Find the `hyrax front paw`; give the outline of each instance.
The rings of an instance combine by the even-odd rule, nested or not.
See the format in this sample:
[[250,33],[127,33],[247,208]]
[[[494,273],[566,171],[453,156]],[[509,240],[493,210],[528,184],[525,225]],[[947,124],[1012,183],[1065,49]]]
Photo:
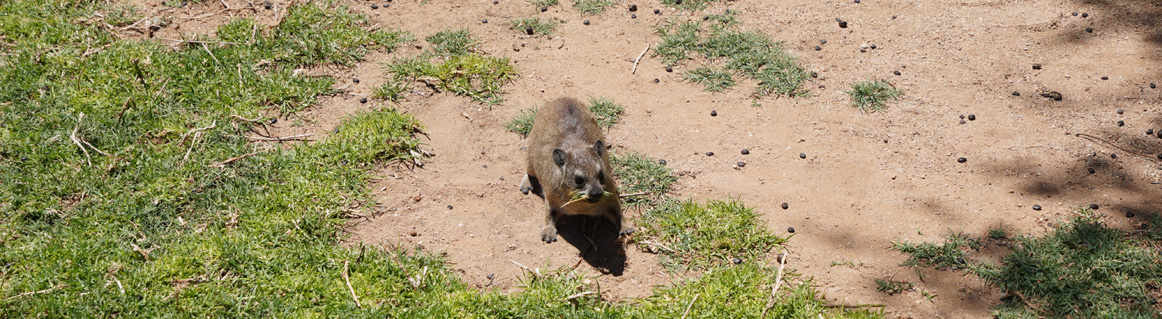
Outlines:
[[532,187],[528,174],[525,174],[521,184],[520,186],[520,190],[522,194],[526,195],[531,191]]
[[557,231],[555,227],[549,226],[551,227],[545,227],[542,231],[541,238],[546,244],[551,243],[557,241]]

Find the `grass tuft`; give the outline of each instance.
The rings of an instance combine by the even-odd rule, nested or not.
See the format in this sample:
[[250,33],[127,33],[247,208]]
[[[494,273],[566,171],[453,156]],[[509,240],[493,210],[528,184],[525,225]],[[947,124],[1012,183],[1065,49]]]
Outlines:
[[617,0],[573,0],[573,8],[585,15],[594,15],[602,13],[608,8],[616,4]]
[[715,0],[661,0],[662,4],[682,9],[693,11],[701,10],[707,7],[711,3],[715,2]]
[[499,58],[472,53],[463,55],[453,55],[437,61],[430,54],[423,54],[414,57],[397,59],[386,66],[394,82],[388,81],[377,95],[389,98],[393,93],[406,91],[407,87],[399,83],[410,83],[421,80],[440,89],[471,98],[475,101],[491,105],[502,103],[503,86],[516,78],[517,73],[508,58]]
[[786,240],[767,233],[765,225],[752,209],[737,201],[711,201],[704,205],[689,201],[668,200],[648,210],[634,222],[641,230],[633,239],[641,248],[659,252],[664,257],[663,263],[673,268],[702,269],[727,264],[734,258],[740,258],[745,261],[759,261],[769,252]]
[[889,100],[895,100],[902,93],[889,83],[885,81],[875,80],[869,80],[856,83],[851,86],[851,90],[846,92],[852,99],[852,105],[864,112],[872,112],[886,110],[885,102]]
[[[1107,226],[1094,213],[1083,210],[1069,221],[1060,223],[1049,233],[1041,237],[1021,236],[1014,239],[998,239],[994,231],[982,239],[970,239],[960,235],[949,235],[944,244],[893,245],[893,249],[906,253],[910,257],[904,264],[915,267],[935,267],[939,269],[962,269],[1007,292],[1017,292],[994,310],[994,315],[1003,318],[1027,317],[1132,318],[1144,318],[1156,316],[1157,288],[1162,282],[1162,253],[1151,243],[1150,235],[1132,236]],[[972,260],[969,254],[990,241],[1013,247],[1013,251],[1003,257],[999,266],[986,264]]]
[[542,7],[555,6],[559,4],[559,0],[528,0],[529,2],[537,7]]
[[548,36],[552,34],[559,23],[552,20],[543,20],[539,18],[524,18],[526,19],[514,20],[511,21],[511,29],[516,30],[524,34],[531,35],[538,35]]
[[728,10],[723,13],[709,15],[702,21],[683,21],[671,19],[655,29],[661,40],[654,53],[667,65],[674,65],[697,56],[707,60],[704,67],[685,72],[683,76],[686,81],[702,84],[707,91],[719,92],[734,86],[734,76],[758,80],[759,84],[751,94],[758,106],[757,99],[772,95],[797,97],[807,95],[806,91],[801,89],[803,83],[809,79],[809,73],[801,66],[796,58],[785,51],[780,42],[775,42],[763,33],[737,30],[738,19],[734,11]]
[[669,193],[673,184],[678,179],[670,169],[662,165],[658,161],[643,154],[631,152],[625,154],[613,153],[611,159],[611,164],[614,168],[614,174],[618,177],[621,194],[630,194],[644,192],[649,194],[639,196],[627,197],[622,200],[623,205],[628,208],[641,207],[651,207],[660,203]]
[[478,40],[471,36],[468,29],[462,29],[458,30],[449,30],[441,31],[427,37],[425,40],[432,44],[432,51],[439,55],[448,56],[454,56],[465,55],[474,52],[478,44]]
[[512,132],[519,134],[523,137],[527,137],[532,128],[537,112],[537,108],[530,108],[521,111],[513,120],[505,124],[505,128]]

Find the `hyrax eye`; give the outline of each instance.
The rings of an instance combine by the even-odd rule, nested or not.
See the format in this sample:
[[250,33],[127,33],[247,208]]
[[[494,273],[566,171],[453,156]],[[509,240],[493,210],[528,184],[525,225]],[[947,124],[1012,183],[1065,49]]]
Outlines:
[[603,183],[605,182],[605,176],[603,171],[599,171],[598,176],[598,180]]
[[584,178],[580,176],[576,176],[574,180],[574,181],[576,185],[581,185],[585,183],[585,182]]

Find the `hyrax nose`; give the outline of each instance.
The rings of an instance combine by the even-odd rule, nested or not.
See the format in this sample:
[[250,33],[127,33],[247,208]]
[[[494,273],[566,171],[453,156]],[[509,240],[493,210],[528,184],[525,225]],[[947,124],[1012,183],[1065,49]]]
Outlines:
[[599,201],[604,194],[604,193],[603,189],[599,187],[594,187],[596,188],[591,188],[587,195],[588,195],[588,201],[591,202],[595,202]]

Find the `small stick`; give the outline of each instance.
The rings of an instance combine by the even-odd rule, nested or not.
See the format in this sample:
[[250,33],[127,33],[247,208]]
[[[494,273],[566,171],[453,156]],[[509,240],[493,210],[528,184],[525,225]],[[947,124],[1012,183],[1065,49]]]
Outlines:
[[177,42],[200,44],[226,44],[237,45],[240,43],[221,41],[211,41],[189,40],[162,38],[159,37],[154,39]]
[[258,151],[246,154],[237,157],[231,158],[221,162],[210,165],[212,167],[224,167],[225,165],[244,158],[261,153],[261,152]]
[[619,198],[624,198],[637,196],[648,195],[651,193],[649,192],[636,192],[638,193],[626,194],[621,194],[620,193]]
[[207,52],[214,60],[218,65],[222,64],[211,51],[208,50],[208,48],[205,43],[200,43],[205,52]]
[[267,141],[277,141],[281,142],[282,141],[301,140],[306,137],[313,136],[314,135],[310,133],[302,134],[284,137],[247,137],[252,140]]
[[344,260],[344,270],[342,274],[351,295],[357,306],[361,308],[361,304],[358,299],[352,286],[350,283],[348,273],[348,261]]
[[823,305],[823,307],[828,308],[858,308],[879,307],[887,307],[883,304],[861,304],[853,305],[833,304],[829,304],[827,305]]
[[672,253],[678,254],[679,253],[663,244],[657,243],[651,241],[645,240],[641,241],[641,242],[646,244],[660,248],[661,248]]
[[29,295],[40,294],[50,292],[56,289],[58,289],[67,286],[66,284],[61,284],[50,288],[38,291],[31,292],[27,292],[11,296],[4,299],[5,301]]
[[579,293],[566,297],[564,300],[567,301],[573,300],[587,295],[596,294],[595,292],[587,291]]
[[198,133],[204,131],[215,128],[216,126],[216,121],[213,121],[211,125],[206,127],[198,128],[191,129],[187,131],[187,133],[182,136],[182,140],[185,141],[187,137],[188,137],[192,134]]
[[266,132],[267,134],[265,135],[270,135],[270,133],[269,128],[265,122],[265,121],[260,120],[260,118],[250,119],[245,118],[238,115],[231,115],[231,118],[237,119],[241,121],[247,122],[254,123],[261,125]]
[[700,297],[700,293],[698,294],[696,294],[692,301],[689,303],[683,314],[682,319],[685,319],[690,311],[694,302]]
[[511,262],[528,272],[535,275],[539,276],[539,273],[534,271],[528,267],[521,264],[511,259],[509,259],[510,261]]
[[1014,290],[1012,290],[1013,293],[1020,298],[1024,305],[1035,311],[1040,312],[1040,309],[1029,302],[1027,298],[1022,294],[1018,291]]
[[82,120],[84,116],[84,113],[79,113],[77,124],[71,134],[70,138],[75,145],[81,149],[86,156],[86,161],[89,166],[92,167],[90,156],[86,148],[80,143],[80,139],[76,135],[79,130],[80,125]]
[[649,49],[650,47],[650,43],[647,43],[647,46],[639,55],[634,61],[633,68],[631,72],[631,74],[635,74],[639,62],[644,55]]
[[222,10],[197,16],[189,17],[191,16],[181,17],[177,17],[180,19],[192,19],[190,20],[196,19],[200,19],[208,17],[213,16],[226,11],[230,10],[232,9],[222,9]]
[[769,310],[769,309],[773,307],[776,300],[776,294],[781,285],[787,258],[788,256],[787,254],[783,254],[779,259],[780,265],[777,273],[776,282],[775,286],[773,288],[768,301],[760,318],[764,318]]

